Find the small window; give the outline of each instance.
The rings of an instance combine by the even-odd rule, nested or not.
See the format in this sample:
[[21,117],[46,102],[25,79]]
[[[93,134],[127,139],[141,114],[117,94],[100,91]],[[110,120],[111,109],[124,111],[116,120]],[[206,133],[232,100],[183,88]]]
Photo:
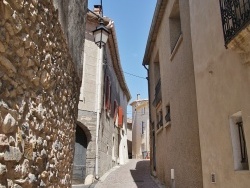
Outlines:
[[170,112],[170,105],[167,105],[166,108],[166,114],[165,119],[166,123],[167,123],[171,121]]
[[143,107],[141,111],[142,115],[146,114],[145,113],[145,107]]
[[244,134],[243,125],[242,121],[236,123],[238,127],[239,135],[240,146],[241,156],[241,163],[248,163],[247,154],[246,145],[245,138]]
[[163,117],[162,110],[160,110],[157,114],[157,118],[158,122],[157,125],[157,129],[161,128],[163,125]]
[[108,156],[109,149],[109,145],[107,143],[107,148],[106,153]]
[[142,120],[142,125],[141,123],[142,127],[142,134],[146,133],[145,132],[145,124]]
[[173,8],[170,15],[169,20],[170,36],[170,41],[171,53],[172,53],[182,33],[181,24],[180,13],[179,4],[179,0],[176,0],[173,6]]
[[230,127],[231,135],[233,150],[234,168],[236,170],[249,170],[248,157],[247,153],[247,149],[245,140],[244,125],[242,118],[241,111],[239,111],[231,116],[230,121]]

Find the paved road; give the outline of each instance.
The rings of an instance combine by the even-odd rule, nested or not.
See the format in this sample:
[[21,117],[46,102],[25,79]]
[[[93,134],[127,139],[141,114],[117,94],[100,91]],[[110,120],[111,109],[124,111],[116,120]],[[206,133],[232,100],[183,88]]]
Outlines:
[[138,160],[132,159],[126,164],[121,166],[115,170],[110,173],[103,181],[103,179],[96,184],[95,188],[159,188],[159,186],[153,180],[150,175],[150,164],[149,160]]

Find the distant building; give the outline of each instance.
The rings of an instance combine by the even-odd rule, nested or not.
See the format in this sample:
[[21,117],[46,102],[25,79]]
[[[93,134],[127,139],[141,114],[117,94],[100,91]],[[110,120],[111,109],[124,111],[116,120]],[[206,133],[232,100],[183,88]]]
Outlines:
[[139,99],[139,95],[137,99],[130,104],[132,107],[132,158],[139,159],[144,159],[149,158],[150,151],[149,136],[149,115],[148,100],[146,99]]
[[161,182],[165,183],[166,187],[243,188],[249,187],[250,183],[249,163],[250,137],[250,105],[249,101],[250,97],[250,21],[250,1],[236,0],[232,1],[222,0],[200,1],[158,0],[156,6],[143,61],[143,65],[148,69],[150,121],[151,169],[152,174],[156,176]]
[[127,119],[127,139],[128,153],[128,158],[131,159],[132,159],[132,119],[128,118]]
[[[73,178],[75,184],[83,182],[87,180],[100,177],[111,168],[119,164],[124,164],[128,161],[127,136],[127,104],[131,97],[122,72],[120,61],[115,28],[114,26],[109,28],[110,34],[106,45],[100,49],[94,42],[92,32],[99,24],[98,17],[91,12],[88,12],[86,22],[86,28],[83,69],[83,80],[80,91],[80,96],[78,108],[78,119],[76,135],[76,139]],[[106,17],[104,19],[104,24],[108,25],[110,19]]]

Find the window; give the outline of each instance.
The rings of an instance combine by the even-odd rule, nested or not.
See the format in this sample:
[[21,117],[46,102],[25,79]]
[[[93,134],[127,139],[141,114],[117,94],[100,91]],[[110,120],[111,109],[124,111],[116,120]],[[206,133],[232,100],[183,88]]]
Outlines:
[[110,101],[111,99],[111,84],[110,77],[108,76],[106,77],[105,88],[105,109],[108,111],[110,111],[111,107]]
[[145,113],[145,107],[143,107],[141,111],[142,115],[146,114]]
[[242,118],[241,111],[239,111],[231,116],[230,121],[230,127],[232,143],[233,150],[234,168],[236,170],[249,170],[248,157],[247,153],[247,149],[245,140],[244,125]]
[[170,112],[170,105],[167,105],[166,108],[166,114],[165,119],[166,123],[167,123],[171,121]]
[[248,160],[247,157],[246,145],[244,133],[242,120],[241,122],[238,122],[236,123],[238,127],[239,135],[240,146],[241,156],[241,163],[247,163]]
[[145,132],[145,125],[143,121],[142,122],[141,126],[142,128],[142,134],[146,133]]
[[159,61],[155,61],[157,62],[154,62],[154,73],[155,87],[160,79],[160,65]]
[[119,115],[118,120],[118,125],[121,129],[123,126],[123,110],[121,106],[119,106],[118,111],[118,117]]
[[173,8],[170,15],[169,20],[170,36],[170,41],[171,53],[173,52],[178,41],[182,33],[181,26],[180,12],[179,7],[179,0],[176,0],[173,6]]
[[161,128],[163,125],[163,117],[162,110],[160,110],[157,114],[157,121],[158,121],[157,125],[157,129]]

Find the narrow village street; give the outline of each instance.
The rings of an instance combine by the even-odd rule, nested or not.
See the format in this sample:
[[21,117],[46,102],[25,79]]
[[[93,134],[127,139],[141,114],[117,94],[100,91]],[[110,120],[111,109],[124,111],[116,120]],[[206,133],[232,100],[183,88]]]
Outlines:
[[130,159],[128,163],[118,168],[110,173],[105,177],[100,179],[100,181],[96,184],[95,188],[158,188],[160,187],[152,178],[150,174],[150,161],[148,160],[142,160]]
[[250,25],[250,0],[212,0],[208,1],[182,0],[164,0],[148,1],[142,5],[141,1],[83,0],[0,0],[0,188],[176,188],[250,188]]

